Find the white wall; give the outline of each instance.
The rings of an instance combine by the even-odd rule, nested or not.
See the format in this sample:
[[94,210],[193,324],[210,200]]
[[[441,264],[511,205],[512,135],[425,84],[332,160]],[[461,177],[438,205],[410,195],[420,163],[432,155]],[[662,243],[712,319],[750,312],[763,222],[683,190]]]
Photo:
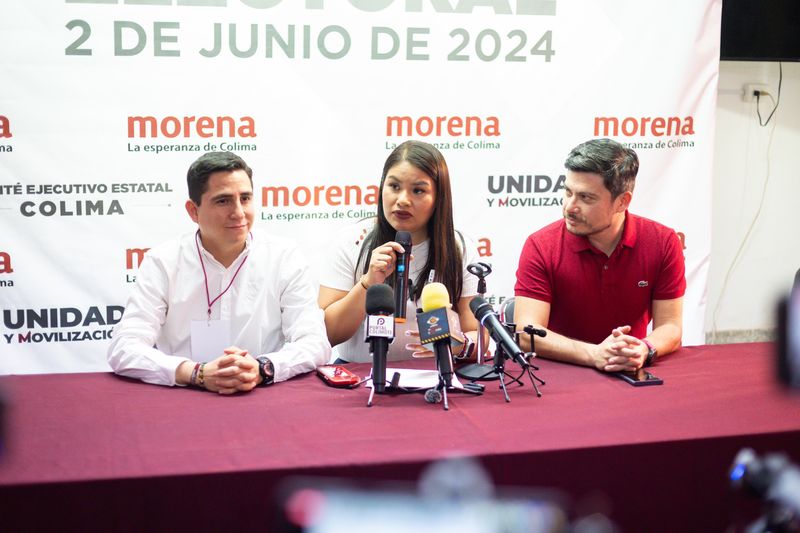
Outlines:
[[[759,125],[755,103],[744,103],[742,96],[744,83],[767,83],[773,95],[778,96],[779,64],[775,62],[736,62],[722,61],[720,67],[712,199],[712,241],[706,321],[707,339],[712,343],[716,317],[717,342],[770,338],[775,326],[774,306],[779,295],[789,290],[800,262],[800,166],[795,158],[800,154],[800,63],[783,63],[783,79],[779,106],[771,122],[765,128]],[[723,292],[724,280],[759,208],[765,184],[766,189],[760,214],[730,273],[727,285]],[[764,121],[774,105],[769,98],[761,99],[761,113]]]

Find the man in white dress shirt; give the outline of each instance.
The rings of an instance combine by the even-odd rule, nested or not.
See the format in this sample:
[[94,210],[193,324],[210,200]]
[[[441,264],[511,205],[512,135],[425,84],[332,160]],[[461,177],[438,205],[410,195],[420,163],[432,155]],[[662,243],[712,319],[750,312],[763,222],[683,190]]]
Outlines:
[[136,284],[121,320],[115,328],[107,359],[115,373],[155,384],[195,386],[223,394],[248,391],[260,385],[268,385],[314,369],[328,360],[331,348],[326,335],[323,315],[317,304],[317,294],[308,272],[307,264],[296,245],[283,239],[267,235],[254,236],[251,232],[254,216],[252,171],[241,158],[230,152],[209,152],[191,164],[187,177],[189,197],[184,207],[199,230],[149,250],[140,266]]

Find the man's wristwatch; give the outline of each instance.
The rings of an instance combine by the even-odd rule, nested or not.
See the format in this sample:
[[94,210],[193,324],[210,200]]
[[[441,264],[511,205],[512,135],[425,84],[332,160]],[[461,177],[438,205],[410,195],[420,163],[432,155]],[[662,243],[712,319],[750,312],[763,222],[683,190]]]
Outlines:
[[259,364],[259,373],[262,379],[261,386],[267,386],[271,385],[274,381],[274,366],[271,360],[267,357],[263,356],[260,356],[256,358]]
[[652,343],[651,343],[646,339],[640,339],[648,348],[648,352],[643,366],[648,367],[652,365],[656,360],[658,356],[657,350]]

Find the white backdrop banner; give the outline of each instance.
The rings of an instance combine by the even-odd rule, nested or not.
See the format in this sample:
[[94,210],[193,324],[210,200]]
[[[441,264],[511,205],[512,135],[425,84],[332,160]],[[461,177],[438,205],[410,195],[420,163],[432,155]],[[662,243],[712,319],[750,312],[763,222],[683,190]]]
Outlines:
[[342,226],[374,214],[382,165],[392,148],[409,137],[434,143],[446,156],[452,177],[456,226],[477,242],[483,261],[493,264],[487,297],[495,305],[512,294],[520,247],[529,234],[561,216],[565,157],[572,147],[592,137],[611,137],[636,149],[642,162],[631,211],[673,227],[684,241],[687,270],[684,344],[701,344],[710,243],[710,192],[719,50],[721,0],[638,1],[611,0],[6,0],[0,8],[0,277],[0,373],[108,371],[105,354],[113,324],[119,321],[145,249],[194,228],[184,209],[186,168],[205,150],[231,150],[252,166],[258,207],[255,231],[288,235],[300,241],[315,269],[325,268],[327,244]]

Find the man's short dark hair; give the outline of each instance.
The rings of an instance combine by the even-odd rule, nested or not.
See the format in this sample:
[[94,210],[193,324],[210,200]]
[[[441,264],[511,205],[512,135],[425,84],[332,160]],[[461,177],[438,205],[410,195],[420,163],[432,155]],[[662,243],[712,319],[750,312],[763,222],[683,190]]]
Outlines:
[[575,172],[582,172],[600,174],[603,178],[604,184],[614,198],[627,191],[633,191],[639,166],[637,154],[632,150],[611,139],[604,138],[590,140],[579,145],[572,149],[565,162],[565,167],[569,170]]
[[187,181],[189,197],[195,204],[200,205],[201,198],[208,188],[208,181],[212,173],[223,171],[245,170],[252,184],[252,170],[241,157],[231,152],[219,151],[221,152],[208,152],[193,162],[188,171],[187,176]]

